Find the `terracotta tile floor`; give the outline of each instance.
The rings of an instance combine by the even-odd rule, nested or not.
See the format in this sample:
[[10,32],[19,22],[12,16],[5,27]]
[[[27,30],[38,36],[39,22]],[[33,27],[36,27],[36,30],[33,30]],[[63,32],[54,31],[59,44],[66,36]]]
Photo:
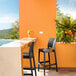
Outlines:
[[[59,70],[59,72],[57,72],[54,70],[46,70],[46,76],[76,76],[76,71],[71,71]],[[44,71],[42,70],[39,71],[39,73],[37,69],[37,76],[44,76]],[[30,71],[27,71],[27,73],[30,73]],[[26,71],[25,70],[25,72],[26,72]]]

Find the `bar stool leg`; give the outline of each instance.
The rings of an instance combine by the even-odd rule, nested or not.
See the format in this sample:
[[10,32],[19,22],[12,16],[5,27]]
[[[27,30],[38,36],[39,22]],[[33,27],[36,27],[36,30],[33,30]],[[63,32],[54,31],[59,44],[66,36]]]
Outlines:
[[40,60],[40,50],[38,53],[38,70],[39,72],[40,64],[39,66]]
[[31,58],[30,57],[30,62],[31,72],[32,76],[33,76],[33,74],[32,63]]
[[[49,62],[49,66],[50,64],[50,53],[48,53]],[[50,70],[50,66],[49,67]]]
[[56,68],[56,72],[58,72],[57,62],[56,53],[57,52],[54,52],[55,58]]
[[35,76],[37,76],[36,69],[35,61],[34,56],[33,54],[33,60],[35,72]]
[[44,53],[44,76],[45,76],[45,51]]

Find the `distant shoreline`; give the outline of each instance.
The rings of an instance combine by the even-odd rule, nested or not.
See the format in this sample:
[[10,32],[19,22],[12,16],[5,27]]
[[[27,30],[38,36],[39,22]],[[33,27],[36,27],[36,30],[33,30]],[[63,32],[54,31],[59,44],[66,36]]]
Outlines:
[[14,28],[8,28],[6,29],[0,29],[0,31],[12,29]]
[[18,40],[16,39],[0,39],[1,40]]

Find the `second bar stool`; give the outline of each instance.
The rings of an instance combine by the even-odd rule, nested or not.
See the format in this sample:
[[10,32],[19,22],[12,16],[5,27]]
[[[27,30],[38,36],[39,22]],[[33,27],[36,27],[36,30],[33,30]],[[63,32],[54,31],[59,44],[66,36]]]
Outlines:
[[[28,76],[29,75],[34,76],[33,73],[33,69],[35,72],[35,76],[37,76],[35,63],[34,54],[33,48],[34,44],[34,42],[33,42],[30,44],[29,53],[23,53],[23,59],[29,59],[30,61],[29,60],[30,64],[30,68],[23,68],[23,70],[31,70],[31,74],[24,74],[24,76]],[[34,68],[32,67],[32,63],[31,59],[33,59]]]
[[[45,68],[49,66],[56,65],[56,70],[58,73],[57,62],[56,53],[55,49],[55,45],[56,39],[54,38],[50,38],[48,44],[48,48],[44,48],[40,49],[42,48],[39,49],[38,60],[38,72],[41,64],[41,66],[44,66],[44,76],[45,76]],[[55,63],[51,64],[50,61],[50,53],[53,52],[55,56]],[[43,60],[41,63],[40,58],[40,54],[41,52],[44,53],[44,62]],[[45,58],[46,60],[45,54],[48,53],[48,55],[49,61],[46,61]],[[46,63],[49,62],[49,65],[45,65],[45,63]],[[44,64],[43,65],[43,63],[44,63]]]

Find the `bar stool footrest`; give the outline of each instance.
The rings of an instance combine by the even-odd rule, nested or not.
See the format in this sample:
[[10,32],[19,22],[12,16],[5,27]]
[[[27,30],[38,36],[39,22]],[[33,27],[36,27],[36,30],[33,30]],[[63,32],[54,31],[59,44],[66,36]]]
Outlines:
[[[46,65],[45,66],[45,67],[52,66],[52,65],[56,65],[56,63],[52,63],[54,64]],[[44,64],[40,63],[38,63],[39,65],[44,66]]]
[[23,70],[35,70],[35,68],[23,68]]
[[33,74],[24,74],[24,76],[28,76]]
[[[42,63],[44,63],[44,61],[39,62]],[[45,61],[46,63],[50,61]]]

